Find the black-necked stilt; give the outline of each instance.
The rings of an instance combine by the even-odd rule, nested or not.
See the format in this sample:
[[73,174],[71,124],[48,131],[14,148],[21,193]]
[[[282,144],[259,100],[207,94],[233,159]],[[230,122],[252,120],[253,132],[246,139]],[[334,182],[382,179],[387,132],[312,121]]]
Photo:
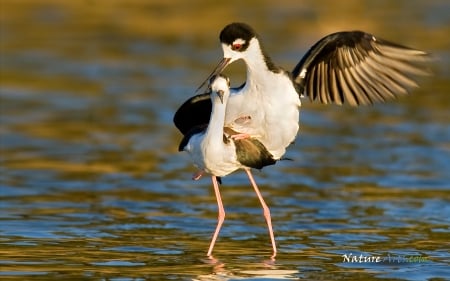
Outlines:
[[[225,126],[240,133],[243,137],[247,136],[257,138],[274,160],[279,160],[284,155],[286,147],[296,138],[298,128],[300,97],[308,96],[310,100],[328,104],[348,104],[355,106],[383,102],[409,92],[412,88],[417,87],[417,77],[429,74],[423,67],[423,62],[427,60],[427,53],[399,45],[360,31],[340,32],[326,36],[312,46],[293,70],[289,72],[275,65],[263,49],[258,36],[251,27],[243,23],[233,23],[228,25],[221,31],[220,36],[224,57],[208,78],[199,89],[211,78],[222,72],[229,64],[240,59],[244,60],[247,67],[247,80],[241,87],[231,89],[225,111],[224,122]],[[175,126],[184,134],[208,124],[213,106],[209,94],[200,94],[189,99],[179,108],[174,117]]]
[[[240,88],[232,88],[225,117],[225,123],[230,127],[242,133],[257,137],[277,160],[284,154],[287,146],[295,139],[298,129],[300,97],[307,96],[313,101],[317,100],[322,103],[348,104],[352,106],[365,105],[388,100],[409,92],[412,88],[417,87],[417,77],[429,74],[422,66],[427,57],[426,53],[383,40],[362,31],[340,32],[326,36],[312,46],[293,70],[289,72],[275,65],[263,49],[258,36],[249,25],[242,23],[231,23],[221,31],[220,36],[224,57],[201,87],[212,77],[220,73],[231,63],[240,59],[244,60],[247,67],[247,80]],[[211,110],[211,104],[207,95],[198,95],[188,100],[178,111],[174,118],[175,124],[182,132],[200,123],[207,123]]]
[[276,253],[276,247],[272,228],[270,212],[260,192],[252,175],[250,168],[260,169],[265,166],[274,164],[276,161],[263,145],[257,139],[250,137],[242,138],[239,133],[225,126],[225,117],[226,109],[230,94],[229,83],[228,77],[220,76],[213,76],[210,85],[210,99],[212,103],[212,109],[209,123],[193,128],[188,132],[185,135],[179,146],[179,150],[188,152],[196,166],[200,169],[200,174],[194,178],[198,177],[204,172],[211,174],[219,211],[217,227],[213,235],[207,255],[211,256],[214,245],[217,238],[225,217],[225,213],[220,194],[217,177],[221,177],[229,174],[239,169],[245,169],[246,172],[263,208],[273,249],[273,257]]

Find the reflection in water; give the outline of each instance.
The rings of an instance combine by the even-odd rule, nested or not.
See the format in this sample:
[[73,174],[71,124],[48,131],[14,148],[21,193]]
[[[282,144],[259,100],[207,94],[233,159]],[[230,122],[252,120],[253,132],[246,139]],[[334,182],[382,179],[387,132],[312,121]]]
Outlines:
[[210,274],[196,276],[193,280],[235,280],[244,279],[251,280],[255,278],[259,279],[263,278],[264,280],[268,279],[287,280],[298,280],[299,271],[295,270],[288,270],[278,269],[276,265],[274,259],[266,260],[260,263],[250,264],[245,264],[245,268],[249,268],[250,269],[236,271],[236,269],[227,269],[227,265],[219,260],[211,256],[204,262],[213,266],[213,272]]
[[[394,2],[348,1],[337,6],[328,1],[285,1],[256,5],[240,1],[228,6],[202,3],[203,9],[184,1],[51,1],[3,1],[0,24],[0,279],[47,279],[176,280],[301,279],[349,280],[406,279],[411,280],[444,279],[450,276],[447,244],[449,231],[450,129],[448,120],[449,96],[449,4],[445,1],[398,1]],[[326,107],[303,103],[300,134],[286,156],[294,161],[284,161],[255,175],[272,213],[279,254],[274,262],[269,261],[270,247],[260,205],[242,172],[223,178],[223,198],[227,216],[214,252],[216,260],[207,260],[205,254],[217,217],[215,199],[208,180],[190,182],[192,167],[186,156],[175,151],[180,136],[172,125],[173,112],[195,89],[220,56],[216,33],[228,22],[237,19],[247,21],[263,32],[265,45],[280,65],[294,65],[310,45],[325,34],[341,29],[363,29],[386,38],[429,51],[437,57],[434,76],[412,95],[389,104],[355,109],[344,107]],[[398,263],[344,262],[343,255],[356,255],[425,258]],[[242,77],[242,65],[238,65],[228,73],[237,85]]]

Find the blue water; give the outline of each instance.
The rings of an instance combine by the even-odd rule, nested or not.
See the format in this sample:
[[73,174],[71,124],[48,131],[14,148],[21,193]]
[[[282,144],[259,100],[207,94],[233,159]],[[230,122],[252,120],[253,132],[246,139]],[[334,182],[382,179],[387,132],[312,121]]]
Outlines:
[[[448,111],[450,104],[450,60],[448,32],[450,6],[444,0],[418,1],[336,3],[327,1],[269,4],[235,3],[225,10],[203,2],[206,11],[183,3],[149,2],[82,3],[24,2],[5,1],[6,13],[2,13],[0,49],[0,275],[4,280],[53,279],[136,280],[272,280],[276,279],[405,280],[446,280],[450,275],[448,243],[450,216],[450,121]],[[260,206],[244,172],[237,172],[223,179],[222,193],[227,216],[211,259],[204,257],[218,216],[210,178],[192,181],[191,176],[195,170],[186,154],[176,152],[180,135],[172,124],[173,113],[182,102],[191,95],[221,58],[217,35],[223,25],[236,18],[244,19],[260,31],[267,49],[275,61],[290,69],[314,42],[327,33],[346,28],[363,29],[430,52],[436,58],[432,65],[434,75],[421,81],[422,87],[392,103],[359,108],[314,105],[304,100],[300,121],[300,134],[285,156],[292,159],[254,173],[271,211],[279,253],[276,260],[270,260],[271,246]],[[244,78],[243,64],[228,69],[233,84],[239,85]],[[358,259],[345,260],[350,255]]]

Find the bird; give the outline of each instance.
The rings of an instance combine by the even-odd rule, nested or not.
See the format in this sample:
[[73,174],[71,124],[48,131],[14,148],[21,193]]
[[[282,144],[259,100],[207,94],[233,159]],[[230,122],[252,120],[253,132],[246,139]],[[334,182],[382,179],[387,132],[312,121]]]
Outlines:
[[[223,28],[219,37],[224,56],[218,65],[198,89],[202,88],[210,78],[220,73],[230,64],[238,60],[243,60],[246,65],[246,81],[240,86],[232,89],[225,117],[225,123],[230,127],[244,134],[256,136],[276,158],[281,158],[287,148],[296,137],[299,127],[300,98],[307,97],[312,101],[317,101],[323,104],[348,104],[352,106],[367,105],[387,101],[408,93],[418,85],[417,81],[420,76],[429,75],[429,71],[422,66],[428,59],[428,53],[391,42],[362,31],[341,31],[323,37],[309,49],[292,71],[287,71],[273,63],[262,44],[259,35],[247,23],[231,23]],[[208,122],[211,109],[211,103],[207,95],[201,94],[188,99],[174,116],[175,124],[181,131],[185,131],[199,123]]]
[[431,74],[425,65],[429,60],[429,53],[411,48],[380,38],[363,31],[341,31],[327,35],[315,43],[305,54],[291,71],[286,70],[274,63],[267,53],[259,36],[251,26],[245,23],[235,22],[227,25],[221,30],[219,38],[223,53],[223,58],[197,90],[195,95],[184,102],[175,114],[173,120],[175,125],[184,135],[192,129],[208,123],[212,110],[212,103],[208,93],[197,94],[207,83],[212,78],[223,72],[226,67],[235,61],[244,60],[246,67],[246,81],[239,87],[231,88],[225,112],[225,126],[239,133],[241,139],[250,138],[257,139],[273,157],[276,162],[283,158],[287,148],[295,139],[298,133],[301,99],[308,98],[312,102],[329,104],[357,106],[385,102],[409,93],[418,86],[419,78]]
[[207,253],[207,256],[211,257],[214,246],[225,218],[225,212],[222,201],[219,188],[219,178],[227,175],[239,169],[245,170],[263,208],[265,217],[268,227],[274,255],[276,252],[276,248],[269,209],[262,196],[251,172],[251,168],[260,169],[266,166],[275,164],[276,160],[272,156],[257,138],[249,137],[242,138],[239,133],[225,126],[225,117],[226,109],[230,95],[230,91],[229,87],[230,83],[228,78],[222,75],[212,76],[210,83],[209,92],[212,108],[209,122],[192,128],[185,134],[179,145],[179,151],[187,151],[195,165],[200,170],[200,174],[205,173],[211,174],[212,181],[218,205],[218,222]]

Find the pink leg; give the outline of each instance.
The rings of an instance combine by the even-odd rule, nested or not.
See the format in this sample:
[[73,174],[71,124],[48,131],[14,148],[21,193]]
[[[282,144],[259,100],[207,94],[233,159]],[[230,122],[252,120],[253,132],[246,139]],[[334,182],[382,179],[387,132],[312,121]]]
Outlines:
[[237,134],[231,135],[230,138],[234,140],[238,140],[247,139],[251,137],[249,134],[243,133],[239,133]]
[[274,259],[276,255],[277,251],[274,236],[272,227],[270,211],[261,194],[254,179],[250,170],[251,169],[245,169],[245,170],[254,189],[262,206],[264,214],[265,219],[267,224],[270,237],[272,245],[273,251],[271,258]]
[[251,116],[242,116],[238,118],[233,122],[240,125],[243,125],[249,123],[251,120]]
[[205,171],[199,170],[197,172],[193,174],[192,179],[192,180],[196,180],[194,181],[198,180],[203,176],[204,172]]
[[222,201],[219,188],[219,185],[217,181],[217,177],[216,176],[212,176],[212,182],[213,184],[216,197],[218,206],[218,222],[214,233],[207,254],[208,258],[212,256],[212,251],[220,230],[225,218],[225,212]]

